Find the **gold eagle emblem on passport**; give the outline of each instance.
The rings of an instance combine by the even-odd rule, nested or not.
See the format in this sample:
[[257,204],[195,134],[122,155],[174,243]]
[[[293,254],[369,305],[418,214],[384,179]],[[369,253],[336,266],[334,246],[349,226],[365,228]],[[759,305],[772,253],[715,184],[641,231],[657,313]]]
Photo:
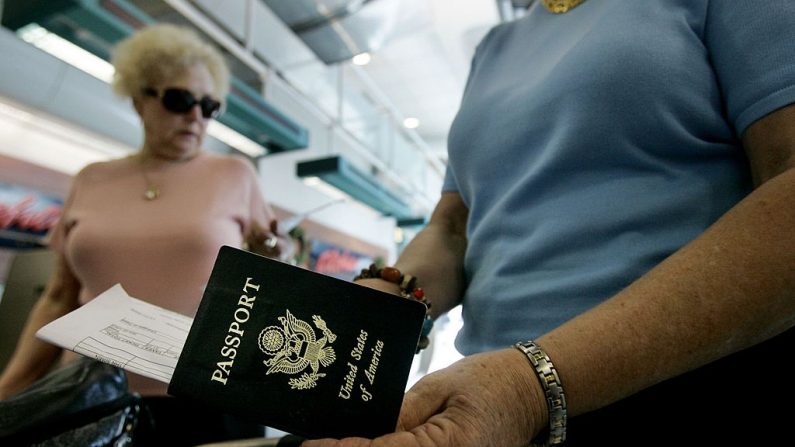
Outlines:
[[336,335],[329,330],[324,320],[319,315],[313,315],[312,319],[316,327],[322,334],[321,338],[316,338],[315,329],[308,323],[293,316],[288,308],[285,316],[277,317],[282,326],[275,325],[267,327],[261,331],[258,337],[259,349],[272,358],[262,361],[268,368],[266,375],[281,373],[292,375],[298,374],[311,366],[311,372],[304,372],[299,378],[290,378],[288,382],[292,389],[302,390],[316,387],[318,379],[327,375],[319,372],[321,365],[328,368],[336,359],[334,349],[328,345],[336,341]]

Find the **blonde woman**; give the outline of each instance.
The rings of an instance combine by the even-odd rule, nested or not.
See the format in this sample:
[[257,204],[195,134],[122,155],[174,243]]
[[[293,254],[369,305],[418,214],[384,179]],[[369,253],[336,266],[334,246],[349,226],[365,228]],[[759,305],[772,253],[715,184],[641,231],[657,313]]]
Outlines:
[[[14,357],[0,378],[0,400],[25,388],[46,372],[61,354],[59,349],[35,339],[34,334],[43,325],[71,311],[119,282],[132,296],[193,317],[220,246],[245,246],[270,256],[278,256],[285,238],[273,238],[274,214],[263,196],[254,169],[245,159],[203,152],[202,147],[208,123],[219,114],[229,89],[229,71],[218,51],[190,30],[172,25],[157,25],[144,29],[117,45],[112,61],[116,70],[113,86],[116,93],[130,98],[143,126],[144,136],[140,150],[130,157],[88,165],[75,177],[59,223],[50,236],[50,246],[59,254],[56,272],[29,318]],[[129,373],[130,389],[146,397],[155,418],[159,442],[194,444],[228,437],[218,425],[224,418],[184,405],[166,395],[166,385]],[[189,421],[190,432],[180,432],[180,424],[168,421],[176,436],[173,440],[161,432],[163,414]],[[266,240],[282,241],[272,247]]]

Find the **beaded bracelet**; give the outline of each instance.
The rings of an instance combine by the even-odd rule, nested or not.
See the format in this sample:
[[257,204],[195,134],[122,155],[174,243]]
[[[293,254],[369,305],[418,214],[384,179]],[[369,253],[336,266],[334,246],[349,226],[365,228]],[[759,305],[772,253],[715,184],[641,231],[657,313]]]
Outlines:
[[430,316],[429,312],[431,305],[426,297],[423,289],[417,286],[417,278],[411,275],[401,273],[396,267],[389,267],[379,268],[373,263],[367,269],[362,269],[360,273],[352,279],[354,282],[360,279],[374,278],[378,278],[398,285],[400,289],[400,295],[405,298],[416,300],[426,305],[426,313],[420,338],[416,352],[418,353],[429,345],[429,335],[433,325],[433,321]]
[[548,435],[540,442],[534,440],[530,442],[530,447],[548,447],[561,445],[565,442],[566,436],[567,414],[567,403],[561,380],[556,369],[548,355],[534,342],[530,341],[516,343],[514,347],[524,353],[535,370],[544,391],[549,413],[549,426]]

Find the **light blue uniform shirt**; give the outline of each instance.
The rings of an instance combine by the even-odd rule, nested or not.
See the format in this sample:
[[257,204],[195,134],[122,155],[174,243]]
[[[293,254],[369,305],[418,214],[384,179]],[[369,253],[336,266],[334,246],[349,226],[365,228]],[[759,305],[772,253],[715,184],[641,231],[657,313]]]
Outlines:
[[537,337],[615,294],[699,234],[752,190],[747,162],[738,138],[753,121],[795,101],[795,0],[589,0],[566,14],[550,14],[537,2],[523,19],[494,28],[478,46],[460,109],[449,134],[449,164],[444,191],[459,191],[470,210],[465,265],[468,285],[464,299],[464,327],[457,338],[457,347],[465,354],[507,346],[516,341]]

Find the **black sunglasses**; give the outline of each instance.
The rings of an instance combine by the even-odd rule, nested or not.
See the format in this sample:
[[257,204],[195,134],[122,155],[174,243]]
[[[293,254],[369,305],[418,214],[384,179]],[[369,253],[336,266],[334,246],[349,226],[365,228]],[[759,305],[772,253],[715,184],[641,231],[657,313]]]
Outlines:
[[154,88],[144,88],[143,93],[148,96],[160,98],[162,104],[165,109],[173,113],[184,114],[190,112],[194,106],[198,104],[201,110],[202,116],[207,119],[216,117],[219,113],[221,108],[221,103],[209,96],[204,96],[198,100],[189,90],[177,88],[165,88],[161,95]]

